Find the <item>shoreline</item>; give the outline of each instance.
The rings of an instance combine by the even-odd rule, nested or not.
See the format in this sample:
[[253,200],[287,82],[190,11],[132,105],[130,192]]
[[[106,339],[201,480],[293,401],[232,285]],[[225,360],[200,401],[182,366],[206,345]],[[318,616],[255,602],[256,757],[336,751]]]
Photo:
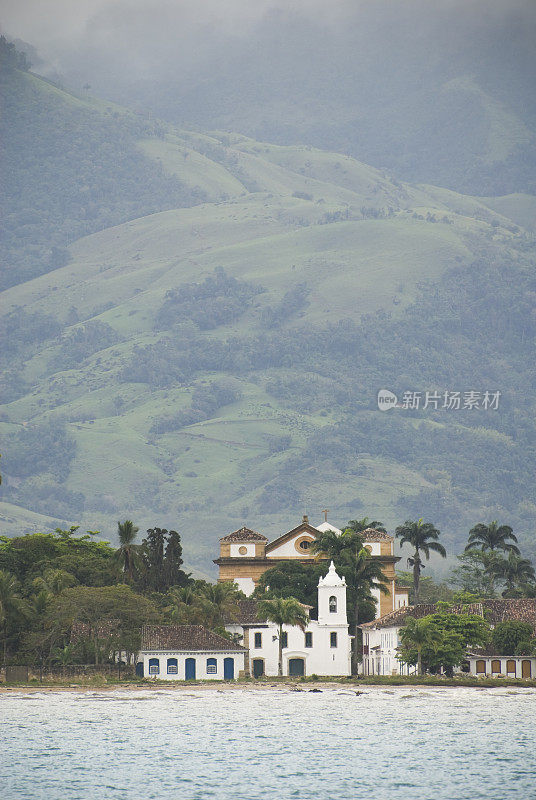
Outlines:
[[441,688],[445,689],[458,688],[488,689],[499,688],[510,689],[515,688],[536,690],[536,680],[497,679],[487,678],[468,680],[462,680],[427,677],[416,679],[388,678],[370,678],[350,680],[306,680],[290,681],[275,678],[271,681],[253,681],[245,679],[231,682],[221,681],[188,682],[180,681],[148,681],[133,682],[127,681],[77,682],[73,680],[55,683],[44,682],[39,684],[35,682],[20,684],[0,684],[0,696],[21,693],[29,694],[46,693],[83,693],[120,691],[133,693],[150,690],[190,691],[195,690],[224,692],[233,691],[285,690],[292,692],[322,692],[330,689],[351,691],[358,694],[369,687],[417,689],[428,688]]

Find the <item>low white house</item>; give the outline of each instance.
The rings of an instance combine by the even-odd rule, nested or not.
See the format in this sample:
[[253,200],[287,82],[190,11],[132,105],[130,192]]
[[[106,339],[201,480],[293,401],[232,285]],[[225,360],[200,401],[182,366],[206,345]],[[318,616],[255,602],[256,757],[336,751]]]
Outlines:
[[467,658],[469,665],[469,673],[481,677],[501,677],[531,679],[536,677],[536,657],[526,656],[501,656],[494,654],[489,654],[470,653]]
[[[351,642],[348,630],[346,603],[346,584],[344,578],[339,577],[332,562],[327,575],[318,582],[318,620],[310,619],[304,631],[297,627],[283,626],[283,674],[290,676],[346,676],[351,674],[350,652]],[[257,604],[255,600],[247,600],[241,604],[241,615],[237,621],[226,624],[226,630],[242,638],[242,643],[250,654],[246,659],[246,673],[256,677],[278,675],[279,631],[276,624],[259,620],[257,613]]]
[[143,676],[167,680],[191,680],[198,679],[231,680],[242,676],[244,672],[246,651],[243,647],[199,625],[148,625],[143,627],[141,648],[139,656],[139,663],[143,664]]

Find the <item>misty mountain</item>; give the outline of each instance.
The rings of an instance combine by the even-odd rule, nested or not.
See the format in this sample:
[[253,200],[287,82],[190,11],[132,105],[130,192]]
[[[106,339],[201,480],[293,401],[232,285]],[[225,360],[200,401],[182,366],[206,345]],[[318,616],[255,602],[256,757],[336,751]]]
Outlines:
[[223,4],[207,3],[200,9],[185,1],[175,6],[162,3],[145,7],[128,3],[100,3],[75,46],[51,49],[51,60],[70,86],[91,85],[96,93],[180,125],[239,132],[257,139],[282,144],[304,144],[344,153],[379,168],[389,169],[401,180],[436,184],[467,194],[502,195],[520,191],[534,194],[536,185],[535,95],[534,91],[536,22],[535,3],[441,0],[432,4],[425,0],[315,3],[308,2],[247,4],[237,1]]
[[[328,504],[339,523],[368,513],[391,527],[408,517],[426,516],[441,528],[448,548],[460,547],[469,527],[479,520],[499,519],[513,525],[527,551],[534,553],[534,347],[536,334],[534,218],[535,198],[523,193],[479,199],[432,186],[407,183],[348,156],[307,146],[282,146],[231,133],[195,131],[160,122],[58,87],[15,67],[7,77],[10,112],[5,123],[14,134],[10,195],[21,217],[11,218],[14,251],[43,214],[48,242],[61,235],[64,263],[19,276],[2,292],[3,384],[0,429],[4,439],[2,520],[6,531],[53,527],[61,520],[75,521],[109,535],[123,515],[145,528],[158,523],[181,530],[193,565],[208,569],[218,535],[246,523],[270,536],[292,526],[307,505],[310,514]],[[437,406],[378,411],[376,395],[384,387],[403,399],[405,392],[438,393]],[[479,408],[443,408],[444,394],[479,392]],[[62,228],[61,186],[76,199],[88,185],[87,202],[72,202]],[[483,408],[484,391],[500,392],[499,408]],[[85,210],[95,207],[97,216],[86,230]],[[37,165],[43,158],[48,194]],[[37,221],[27,221],[38,201]],[[109,200],[107,171],[114,177]]]

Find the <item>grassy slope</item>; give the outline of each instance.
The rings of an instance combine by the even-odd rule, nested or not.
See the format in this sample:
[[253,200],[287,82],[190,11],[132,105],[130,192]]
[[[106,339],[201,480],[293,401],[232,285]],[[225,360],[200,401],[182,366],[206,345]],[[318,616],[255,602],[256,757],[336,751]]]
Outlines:
[[[290,519],[288,513],[260,514],[257,505],[258,491],[273,478],[289,453],[269,453],[268,440],[275,434],[291,434],[290,453],[299,451],[309,434],[338,419],[338,410],[328,393],[323,413],[298,413],[283,407],[263,389],[262,374],[241,378],[242,400],[219,410],[215,418],[156,438],[148,432],[155,415],[188,406],[189,387],[151,391],[145,384],[121,384],[118,375],[136,345],[154,341],[153,322],[167,290],[202,279],[220,265],[230,275],[260,284],[269,290],[258,297],[258,309],[215,335],[251,330],[262,307],[277,300],[296,283],[306,281],[311,290],[310,304],[302,314],[301,323],[320,324],[385,309],[395,313],[413,300],[418,282],[439,277],[449,266],[469,265],[484,240],[494,239],[495,246],[507,253],[513,238],[505,207],[477,200],[433,187],[401,185],[382,173],[345,156],[302,147],[276,147],[239,136],[204,135],[169,129],[164,138],[141,139],[138,147],[189,186],[202,188],[213,201],[196,207],[160,212],[80,239],[71,248],[72,261],[67,266],[3,292],[3,307],[23,306],[30,310],[45,310],[63,321],[70,306],[77,306],[80,323],[95,318],[109,323],[123,340],[89,358],[77,368],[54,374],[48,364],[58,345],[40,349],[25,366],[25,378],[34,385],[31,391],[2,409],[11,424],[53,418],[64,418],[79,447],[68,481],[69,490],[84,492],[87,501],[81,524],[111,536],[118,517],[134,517],[141,528],[154,524],[177,526],[184,534],[191,563],[206,568],[215,553],[215,539],[235,526],[245,523],[272,536],[293,526],[306,507],[315,520],[316,510],[329,504],[339,523],[354,515],[353,499],[358,495],[372,513],[379,513],[389,526],[399,522],[396,503],[402,494],[416,494],[429,480],[398,462],[362,454],[366,474],[303,475],[302,505]],[[10,507],[3,520],[7,531],[50,526],[50,521]],[[392,211],[384,219],[363,218],[362,207]],[[113,400],[119,395],[126,402],[124,411],[116,416]],[[451,222],[426,222],[427,213]]]

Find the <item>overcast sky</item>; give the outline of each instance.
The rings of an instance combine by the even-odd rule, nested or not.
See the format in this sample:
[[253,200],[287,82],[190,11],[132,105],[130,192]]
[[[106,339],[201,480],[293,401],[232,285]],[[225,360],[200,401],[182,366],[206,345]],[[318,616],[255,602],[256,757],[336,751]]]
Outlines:
[[[393,70],[398,73],[397,48],[407,63],[419,59],[422,41],[432,49],[428,61],[434,61],[434,49],[452,54],[453,64],[461,50],[478,54],[477,39],[488,41],[499,65],[504,52],[505,68],[527,59],[536,16],[536,0],[1,0],[0,25],[3,32],[36,47],[46,63],[31,57],[36,71],[64,78],[67,85],[79,86],[89,81],[96,92],[114,91],[112,87],[146,81],[171,81],[179,75],[204,81],[203,68],[217,76],[224,64],[233,58],[244,72],[257,68],[264,49],[268,77],[278,65],[269,62],[270,51],[289,61],[288,75],[294,76],[320,57],[329,70],[334,63],[342,73],[353,67],[347,60],[371,52],[382,69],[393,60]],[[525,56],[518,56],[520,38]],[[123,99],[118,89],[114,98]],[[529,70],[521,65],[523,76]]]

